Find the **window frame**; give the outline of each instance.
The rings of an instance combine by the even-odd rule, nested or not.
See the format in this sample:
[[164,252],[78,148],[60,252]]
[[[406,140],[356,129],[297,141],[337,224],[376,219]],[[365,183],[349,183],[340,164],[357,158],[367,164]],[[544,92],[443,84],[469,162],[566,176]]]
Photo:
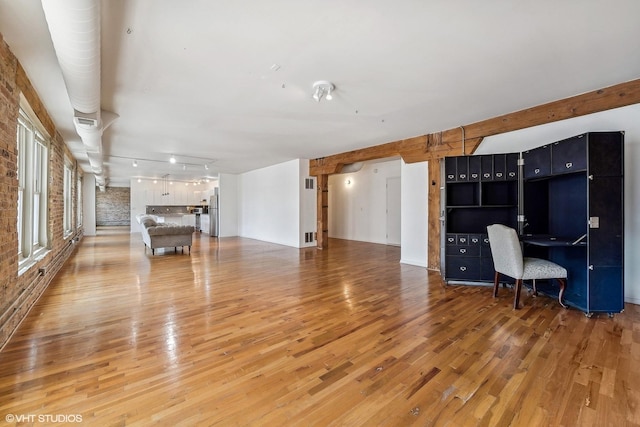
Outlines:
[[63,236],[66,238],[73,234],[73,165],[65,154],[64,160],[63,175]]
[[16,133],[17,155],[18,200],[16,209],[17,221],[18,256],[19,274],[21,274],[43,257],[49,249],[48,185],[50,141],[42,126],[28,106],[21,105],[19,113]]
[[79,173],[76,182],[77,204],[76,208],[77,214],[76,213],[77,223],[77,227],[79,228],[83,226],[83,197],[82,199],[83,193],[83,178]]

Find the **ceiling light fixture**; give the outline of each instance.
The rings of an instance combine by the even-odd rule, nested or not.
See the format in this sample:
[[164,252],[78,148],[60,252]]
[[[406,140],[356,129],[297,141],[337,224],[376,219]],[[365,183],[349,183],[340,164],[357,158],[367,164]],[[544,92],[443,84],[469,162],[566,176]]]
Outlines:
[[133,164],[132,162],[133,167],[137,167],[138,165],[138,164],[137,160],[133,160]]
[[318,81],[313,84],[314,92],[312,96],[318,103],[324,96],[328,100],[332,100],[332,93],[335,89],[335,86],[331,82],[322,80],[324,81]]
[[175,164],[176,162],[176,158],[172,155],[169,160],[169,161],[171,164]]
[[204,164],[204,168],[205,170],[209,170],[209,168],[208,164]]

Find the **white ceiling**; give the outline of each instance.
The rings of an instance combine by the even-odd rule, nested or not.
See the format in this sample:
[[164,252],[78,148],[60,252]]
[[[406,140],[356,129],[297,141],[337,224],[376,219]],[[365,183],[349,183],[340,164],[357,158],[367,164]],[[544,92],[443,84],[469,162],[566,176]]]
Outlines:
[[[196,179],[221,173],[239,173],[293,159],[320,157],[456,127],[640,77],[640,3],[636,0],[540,0],[536,1],[478,0],[319,1],[303,0],[237,1],[102,0],[102,108],[121,116],[103,135],[105,174],[110,185],[127,185],[131,176],[158,177],[168,173],[176,180]],[[39,0],[0,0],[0,32],[27,72],[61,134],[85,170],[91,170],[73,123],[73,113]],[[313,82],[327,79],[336,85],[333,101],[316,102],[311,98]],[[177,166],[165,162],[172,153],[178,159]],[[131,159],[138,159],[140,167],[133,168]]]

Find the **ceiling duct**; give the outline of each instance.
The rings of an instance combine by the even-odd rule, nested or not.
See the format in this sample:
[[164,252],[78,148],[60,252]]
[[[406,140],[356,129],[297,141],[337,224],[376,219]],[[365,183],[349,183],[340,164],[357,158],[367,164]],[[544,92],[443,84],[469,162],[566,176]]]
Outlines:
[[98,185],[102,187],[107,184],[103,174],[102,133],[118,116],[114,113],[101,111],[101,51],[100,0],[41,0],[54,47],[65,83],[71,104],[74,109],[74,123],[78,134],[82,140]]

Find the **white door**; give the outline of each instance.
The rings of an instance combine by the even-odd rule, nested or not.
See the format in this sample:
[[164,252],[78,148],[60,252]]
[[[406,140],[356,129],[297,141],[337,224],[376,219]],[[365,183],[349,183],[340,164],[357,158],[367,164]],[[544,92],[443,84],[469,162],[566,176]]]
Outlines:
[[386,218],[387,244],[401,246],[401,177],[393,177],[391,178],[387,178],[386,189]]

